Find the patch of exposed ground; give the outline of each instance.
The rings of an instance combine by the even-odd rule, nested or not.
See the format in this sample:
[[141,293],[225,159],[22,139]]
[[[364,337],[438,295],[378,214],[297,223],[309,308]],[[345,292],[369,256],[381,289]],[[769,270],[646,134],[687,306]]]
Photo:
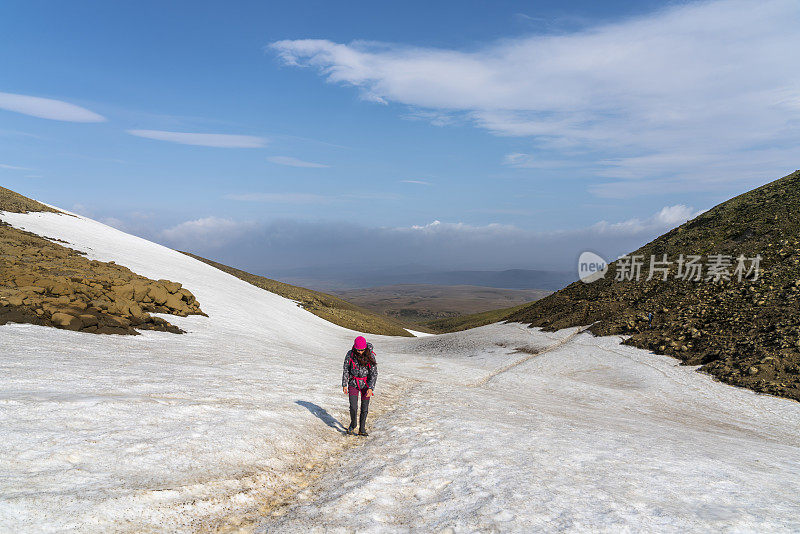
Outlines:
[[531,302],[551,294],[553,291],[536,289],[509,289],[469,285],[403,284],[391,285],[334,291],[337,295],[350,302],[379,314],[424,325],[431,321],[456,318],[466,315],[475,314]]

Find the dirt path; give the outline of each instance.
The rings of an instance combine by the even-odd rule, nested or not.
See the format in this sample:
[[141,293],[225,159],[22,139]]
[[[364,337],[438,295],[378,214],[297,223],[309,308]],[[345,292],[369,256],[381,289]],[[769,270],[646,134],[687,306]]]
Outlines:
[[[344,430],[349,418],[347,410],[347,399],[343,396],[341,409],[331,414],[324,410],[315,414],[320,420],[317,431],[309,440],[318,446],[307,450],[303,454],[298,453],[291,461],[293,468],[281,474],[282,483],[278,489],[263,496],[258,507],[241,511],[213,522],[198,525],[197,532],[232,533],[248,533],[256,531],[257,527],[267,518],[281,518],[293,503],[298,502],[299,498],[322,477],[338,467],[343,456],[368,442],[373,437],[347,436]],[[414,386],[415,380],[402,378],[381,391],[370,404],[369,423],[371,429],[379,424],[383,417],[392,415],[397,410],[401,400]]]

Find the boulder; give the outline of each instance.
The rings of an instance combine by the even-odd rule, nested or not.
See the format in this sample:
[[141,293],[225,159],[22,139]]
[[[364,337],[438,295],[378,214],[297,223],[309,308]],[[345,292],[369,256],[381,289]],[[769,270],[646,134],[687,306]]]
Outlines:
[[173,310],[179,310],[185,308],[185,304],[178,296],[174,294],[170,294],[164,304],[169,308]]
[[191,303],[195,298],[193,294],[185,288],[181,288],[178,292],[182,297],[184,301]]
[[51,322],[56,326],[67,329],[72,330],[77,330],[81,328],[82,324],[79,318],[69,314],[61,312],[56,312],[51,317]]
[[50,293],[54,295],[60,296],[65,295],[70,295],[74,293],[73,289],[66,283],[64,281],[58,280],[53,283],[50,289]]
[[89,314],[82,314],[78,316],[80,320],[84,329],[91,326],[96,326],[98,323],[98,319],[95,315]]
[[166,281],[164,284],[165,288],[171,293],[177,293],[181,288],[182,286],[183,285],[177,282]]
[[20,274],[22,275],[17,275],[14,279],[18,287],[29,286],[33,285],[36,280],[34,276],[27,274]]
[[131,302],[128,307],[128,314],[133,317],[140,317],[144,313],[141,307],[138,303],[134,302]]
[[149,284],[141,280],[137,280],[131,283],[134,290],[134,294],[132,299],[137,302],[141,302],[143,298],[147,295],[150,287]]
[[141,311],[141,312],[135,315],[131,315],[130,318],[131,324],[137,325],[147,323],[151,321],[151,317],[149,313],[145,311]]
[[40,286],[29,285],[27,286],[18,286],[18,290],[30,293],[35,293],[40,294],[45,292],[44,288]]
[[107,316],[106,319],[110,326],[118,327],[122,328],[126,328],[130,326],[131,322],[128,318],[124,317],[114,316]]
[[119,284],[113,285],[110,292],[118,298],[126,300],[134,300],[135,289],[133,284],[121,283],[123,284]]
[[110,301],[103,299],[96,299],[91,301],[90,301],[89,305],[98,309],[105,310],[109,309]]
[[154,303],[162,305],[166,303],[170,295],[164,287],[160,285],[152,284],[149,289],[148,295]]

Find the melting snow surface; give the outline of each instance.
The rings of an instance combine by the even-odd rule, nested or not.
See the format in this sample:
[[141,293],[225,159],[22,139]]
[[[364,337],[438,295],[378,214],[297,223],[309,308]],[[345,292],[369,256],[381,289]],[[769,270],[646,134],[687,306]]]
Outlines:
[[0,325],[0,467],[0,532],[192,531],[223,528],[274,532],[347,531],[602,531],[744,531],[797,532],[800,528],[800,404],[724,385],[671,359],[619,344],[619,339],[579,334],[560,344],[574,330],[548,333],[514,324],[497,324],[454,334],[408,338],[366,336],[375,344],[380,370],[367,438],[343,436],[347,404],[340,387],[342,359],[356,333],[331,324],[274,295],[180,253],[85,218],[48,213],[0,213],[0,218],[17,227],[65,240],[92,259],[114,261],[150,278],[179,281],[195,294],[208,317],[160,315],[188,332],[184,335],[147,331],[137,336],[96,335],[22,324]]
[[413,335],[413,336],[418,337],[424,337],[434,335],[434,334],[407,329],[405,330]]

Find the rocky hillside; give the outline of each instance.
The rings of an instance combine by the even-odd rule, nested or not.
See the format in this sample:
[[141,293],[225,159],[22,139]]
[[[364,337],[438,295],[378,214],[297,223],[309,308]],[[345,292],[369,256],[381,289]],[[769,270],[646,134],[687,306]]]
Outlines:
[[[64,246],[51,239],[12,227],[3,221],[0,212],[0,325],[10,322],[28,323],[101,334],[137,334],[136,329],[148,329],[182,333],[181,329],[160,317],[150,316],[151,312],[179,315],[204,314],[193,294],[179,283],[167,280],[151,280],[114,263],[90,260],[81,252]],[[61,212],[4,188],[0,188],[0,211],[23,213],[35,211]]]
[[[550,330],[594,323],[590,331],[598,335],[617,334],[629,336],[625,343],[678,358],[688,365],[700,365],[702,370],[725,382],[763,392],[800,400],[800,170],[787,176],[727,201],[665,234],[630,254],[629,259],[640,254],[644,263],[641,279],[616,280],[621,275],[632,278],[631,259],[612,262],[604,278],[588,284],[578,281],[555,293],[507,316],[505,320],[522,322]],[[700,255],[704,269],[699,281],[677,278],[681,253],[686,261],[689,255]],[[736,271],[740,254],[747,259],[742,264],[749,270],[753,265],[751,258],[761,255],[759,276],[744,271],[741,282]],[[664,273],[659,271],[648,281],[651,254],[660,262],[665,254],[672,264],[657,264],[666,270],[667,280],[662,280]],[[684,263],[681,274],[686,275],[688,266]]]
[[40,212],[64,213],[61,211],[24,196],[4,187],[0,186],[0,210],[17,213]]

